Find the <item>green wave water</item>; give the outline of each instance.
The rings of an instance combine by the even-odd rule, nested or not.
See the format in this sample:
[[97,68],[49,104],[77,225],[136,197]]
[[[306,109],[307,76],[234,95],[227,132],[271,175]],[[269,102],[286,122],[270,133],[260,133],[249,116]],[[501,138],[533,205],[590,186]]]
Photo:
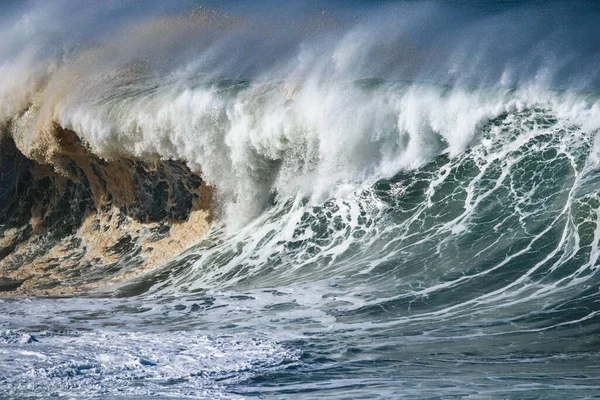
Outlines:
[[[131,11],[134,2],[109,10],[65,4],[116,23],[129,34],[113,36],[94,24],[84,29],[87,13],[72,22],[78,36],[102,38],[102,46],[86,42],[83,49],[70,49],[64,32],[57,28],[54,39],[67,47],[59,63],[43,52],[26,57],[7,44],[0,44],[0,83],[19,76],[24,90],[1,86],[3,144],[1,160],[0,283],[0,396],[11,398],[156,398],[303,399],[596,398],[600,392],[600,272],[600,161],[597,137],[600,125],[594,24],[598,10],[591,1],[576,9],[560,2],[523,5],[502,2],[486,5],[463,2],[334,5],[324,10],[303,2],[288,6],[298,21],[273,16],[274,29],[265,32],[253,17],[274,13],[251,11],[222,1],[219,12],[203,8],[188,15],[159,10],[169,16],[157,21],[150,11]],[[206,184],[213,186],[211,229],[160,261],[153,249],[182,224],[195,234],[192,214]],[[98,222],[92,233],[114,228],[124,236],[98,256],[80,234],[89,215],[101,221],[108,209],[116,222]],[[44,21],[64,5],[51,3],[15,13]],[[78,295],[36,297],[50,280],[54,290],[94,284]],[[40,276],[28,276],[28,265],[14,262],[16,253],[34,261],[50,259]],[[116,171],[128,171],[120,186],[133,188],[129,199],[111,179]],[[25,41],[32,47],[46,42],[34,34]],[[57,243],[69,254],[53,256]],[[57,139],[60,152],[47,145]],[[54,130],[40,129],[50,120]]]

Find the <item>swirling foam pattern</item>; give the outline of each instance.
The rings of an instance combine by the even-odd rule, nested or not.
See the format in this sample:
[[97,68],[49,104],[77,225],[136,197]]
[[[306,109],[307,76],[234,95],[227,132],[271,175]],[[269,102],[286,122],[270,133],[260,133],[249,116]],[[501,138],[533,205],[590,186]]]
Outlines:
[[600,224],[600,98],[598,4],[549,2],[346,3],[290,2],[274,11],[266,5],[252,8],[224,0],[203,5],[123,2],[112,4],[52,1],[5,6],[0,33],[0,168],[0,396],[11,398],[382,398],[594,398],[600,390]]

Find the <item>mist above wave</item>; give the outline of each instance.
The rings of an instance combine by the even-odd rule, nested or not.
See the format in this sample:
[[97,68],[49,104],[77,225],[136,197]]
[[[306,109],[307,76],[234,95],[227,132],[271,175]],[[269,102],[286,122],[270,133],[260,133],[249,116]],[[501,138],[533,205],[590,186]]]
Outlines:
[[484,10],[453,4],[314,5],[297,2],[275,12],[265,9],[252,10],[225,2],[218,10],[206,7],[172,6],[139,8],[134,2],[101,6],[64,1],[33,4],[6,17],[0,54],[0,119],[24,155],[43,161],[52,147],[48,128],[55,122],[76,132],[93,152],[107,159],[125,155],[146,159],[162,158],[183,160],[218,190],[225,218],[236,226],[260,212],[274,195],[287,196],[298,193],[323,199],[344,188],[390,176],[403,169],[417,167],[443,151],[455,156],[480,139],[476,130],[485,121],[506,112],[540,105],[595,131],[600,124],[595,93],[599,87],[597,29],[585,11],[548,6],[542,14],[524,6]]

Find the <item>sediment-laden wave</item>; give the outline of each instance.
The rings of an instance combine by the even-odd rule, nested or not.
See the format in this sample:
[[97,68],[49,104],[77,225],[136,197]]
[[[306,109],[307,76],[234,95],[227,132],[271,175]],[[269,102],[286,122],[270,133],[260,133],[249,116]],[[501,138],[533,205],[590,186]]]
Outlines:
[[14,294],[71,294],[90,289],[100,282],[104,284],[118,276],[122,279],[137,268],[157,265],[189,246],[208,229],[210,219],[211,189],[204,184],[199,176],[180,162],[158,160],[154,162],[140,161],[123,157],[106,161],[89,152],[75,133],[54,124],[49,127],[42,161],[37,157],[28,158],[17,148],[10,133],[19,119],[8,124],[8,133],[1,142],[2,182],[1,210],[3,217],[1,225],[1,255],[2,287]]
[[[585,2],[578,8],[558,2],[519,5],[512,2],[286,3],[282,11],[224,2],[216,9],[156,3],[143,9],[126,0],[110,7],[66,1],[16,7],[0,46],[0,289],[0,311],[9,310],[0,331],[0,395],[19,396],[52,386],[55,395],[107,396],[249,397],[355,398],[520,397],[534,390],[560,398],[588,396],[598,389],[600,250],[600,59],[597,3]],[[36,299],[21,295],[69,296]],[[50,304],[50,316],[36,309]],[[15,370],[13,353],[22,357]]]

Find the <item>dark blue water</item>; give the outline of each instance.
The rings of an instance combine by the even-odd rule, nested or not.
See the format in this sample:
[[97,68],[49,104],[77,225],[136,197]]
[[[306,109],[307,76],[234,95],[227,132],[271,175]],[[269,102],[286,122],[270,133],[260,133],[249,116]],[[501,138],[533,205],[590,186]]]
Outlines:
[[[596,136],[600,128],[598,5],[593,2],[460,2],[289,3],[276,9],[217,1],[205,5],[53,2],[3,5],[0,51],[0,126],[3,130],[0,188],[0,289],[0,396],[11,398],[220,398],[303,399],[596,398],[600,392],[600,225],[600,154]],[[210,231],[201,230],[196,207],[206,183],[213,187]]]

